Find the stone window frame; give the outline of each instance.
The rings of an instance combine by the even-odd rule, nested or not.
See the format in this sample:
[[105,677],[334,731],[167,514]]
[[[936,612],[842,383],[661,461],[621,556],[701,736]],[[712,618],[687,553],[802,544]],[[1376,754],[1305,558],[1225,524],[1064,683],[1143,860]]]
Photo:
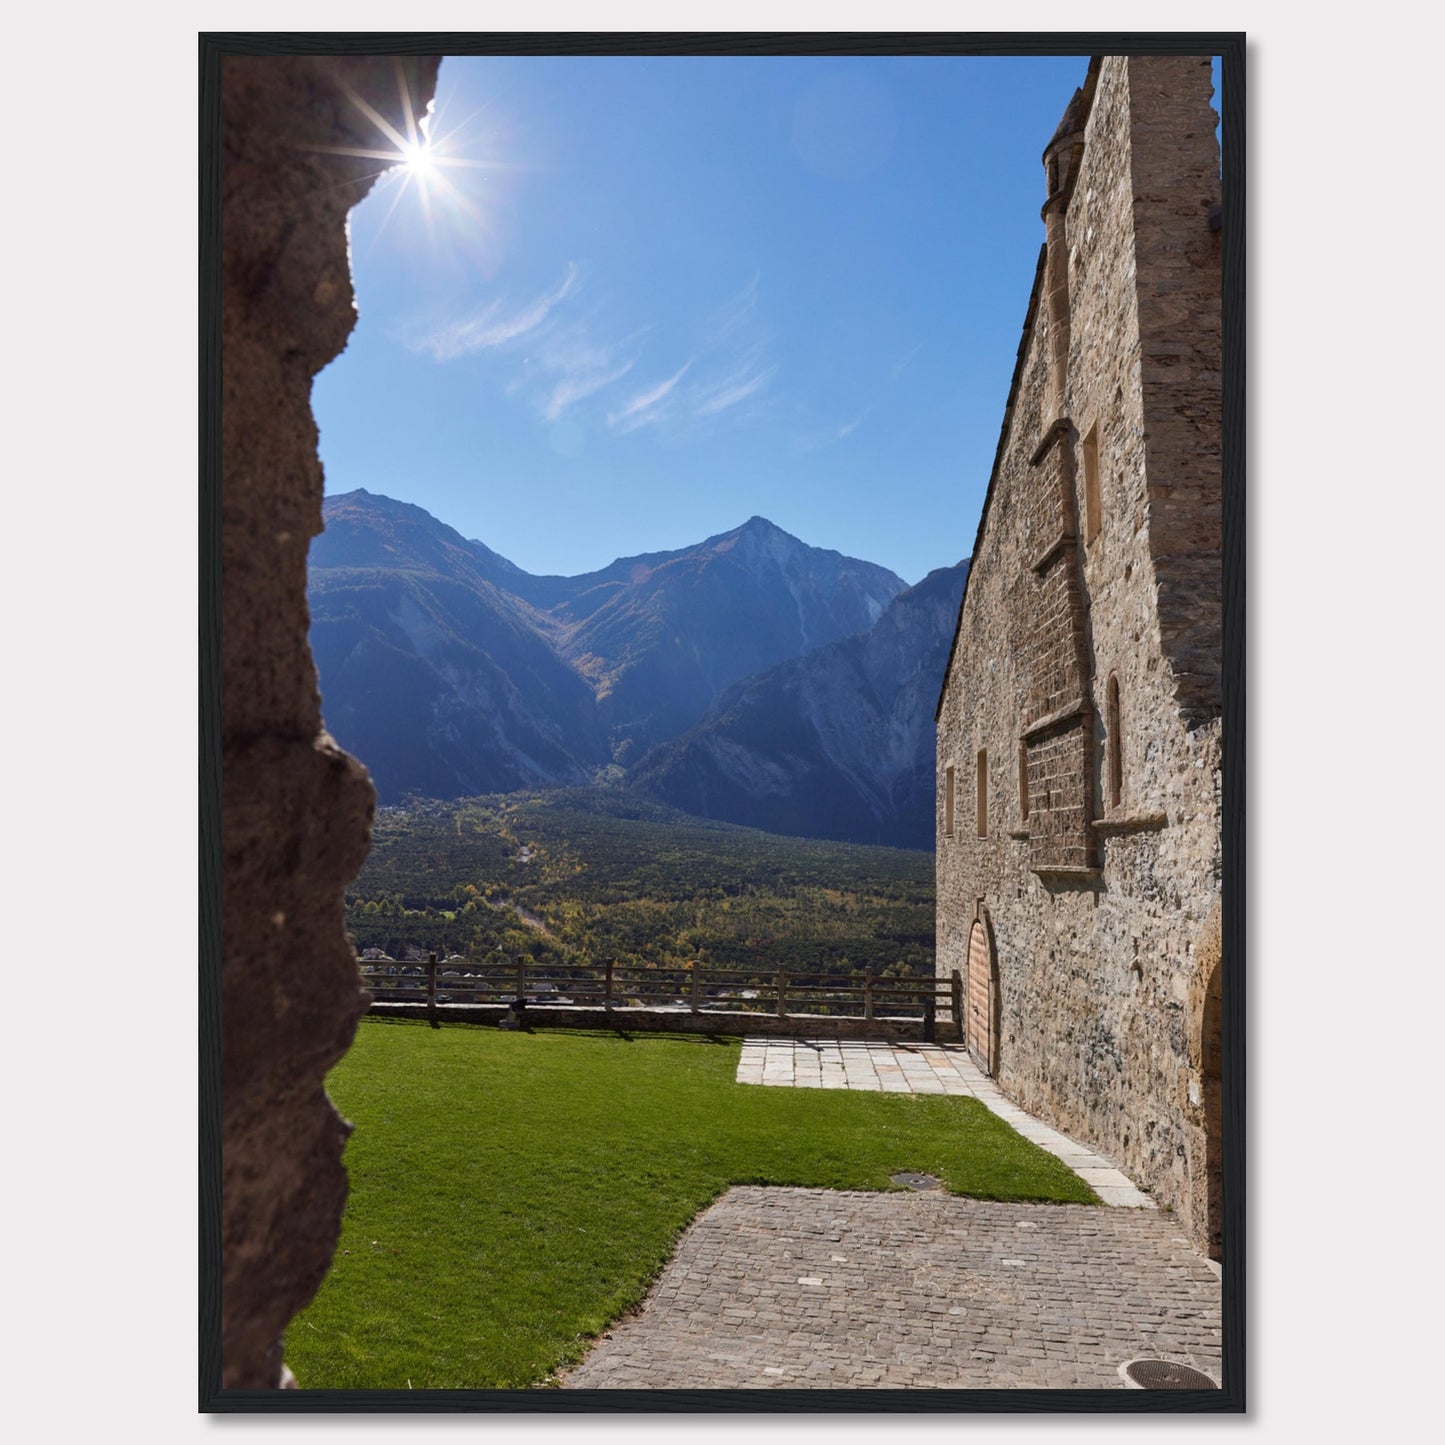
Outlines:
[[953,763],[948,763],[945,768],[944,819],[944,832],[946,837],[952,838],[955,834],[956,812],[956,771]]
[[1099,451],[1099,423],[1095,419],[1081,437],[1079,448],[1083,486],[1081,516],[1084,545],[1089,548],[1102,533],[1102,498]]
[[1029,818],[1030,804],[1028,773],[1028,759],[1027,740],[1021,737],[1018,744],[1020,823],[1027,823]]
[[977,836],[981,838],[988,838],[988,792],[987,747],[977,750],[976,804],[976,814]]
[[1124,795],[1122,717],[1120,688],[1117,672],[1110,672],[1106,686],[1105,721],[1105,793],[1108,811],[1112,812],[1123,807]]

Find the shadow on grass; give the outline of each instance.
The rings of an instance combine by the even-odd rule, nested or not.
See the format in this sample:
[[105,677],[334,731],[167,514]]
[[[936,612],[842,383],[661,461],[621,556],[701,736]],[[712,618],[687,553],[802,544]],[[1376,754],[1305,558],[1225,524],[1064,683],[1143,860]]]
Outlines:
[[519,1032],[536,1035],[542,1034],[575,1038],[602,1039],[629,1043],[650,1042],[690,1043],[724,1047],[742,1042],[738,1037],[732,1036],[658,1030],[637,1030],[591,1028],[585,1029],[524,1026]]
[[732,1036],[649,1030],[644,1031],[593,1029],[540,1029],[527,1031],[576,1037],[613,1039],[629,1043],[656,1041],[679,1042],[726,1047],[734,1043],[741,1043],[739,1038]]

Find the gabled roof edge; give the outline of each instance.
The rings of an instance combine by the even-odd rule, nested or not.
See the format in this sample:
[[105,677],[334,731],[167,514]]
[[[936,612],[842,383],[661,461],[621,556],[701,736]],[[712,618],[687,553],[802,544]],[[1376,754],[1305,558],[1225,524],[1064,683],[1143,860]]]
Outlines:
[[[952,671],[962,627],[963,614],[1007,441],[1015,403],[1032,334],[1043,280],[1047,251],[1046,243],[1041,245],[1002,421],[998,442],[972,551],[954,634],[935,712],[935,724],[939,720]],[[1102,56],[1091,56],[1083,89],[1082,113],[1077,123],[1081,129],[1090,118]],[[1069,182],[1069,197],[1078,173],[1077,167]],[[1078,98],[1077,94],[1070,104],[1071,111]]]
[[1034,323],[1045,270],[1047,246],[1041,245],[1001,427],[1000,436],[970,557],[971,561],[959,607],[959,612],[935,714],[935,724],[939,719],[952,671],[962,627],[963,611],[972,577],[1009,433],[1016,398],[1032,336]]

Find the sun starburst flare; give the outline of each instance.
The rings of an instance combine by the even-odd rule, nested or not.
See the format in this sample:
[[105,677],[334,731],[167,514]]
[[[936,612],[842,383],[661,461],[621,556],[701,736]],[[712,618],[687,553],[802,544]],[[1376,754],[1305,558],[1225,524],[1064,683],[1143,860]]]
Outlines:
[[377,234],[384,230],[406,195],[414,188],[428,232],[435,238],[435,215],[443,209],[458,217],[464,216],[488,234],[492,228],[476,203],[446,176],[446,170],[461,168],[494,171],[515,169],[501,162],[463,157],[454,153],[452,146],[462,126],[455,127],[444,136],[433,138],[429,133],[432,113],[417,114],[401,63],[397,63],[396,76],[406,134],[402,133],[353,88],[342,86],[347,99],[377,130],[380,143],[373,147],[319,146],[317,151],[376,160],[381,163],[366,179],[400,180]]

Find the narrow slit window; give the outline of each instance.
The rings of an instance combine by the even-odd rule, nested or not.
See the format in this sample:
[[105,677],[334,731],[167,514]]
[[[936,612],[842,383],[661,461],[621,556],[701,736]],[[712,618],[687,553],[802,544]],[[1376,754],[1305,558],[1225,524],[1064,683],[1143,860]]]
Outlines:
[[1018,753],[1020,812],[1022,821],[1027,822],[1029,815],[1029,797],[1027,743],[1020,741]]
[[1108,682],[1106,708],[1107,750],[1108,796],[1110,808],[1119,808],[1122,797],[1123,767],[1119,688],[1117,675],[1111,675]]
[[982,838],[987,836],[987,810],[988,806],[987,791],[987,750],[979,750],[977,757],[977,835]]
[[946,769],[945,778],[944,819],[944,827],[945,835],[951,837],[954,833],[955,791],[955,768],[950,764]]
[[1084,481],[1084,540],[1086,544],[1092,543],[1099,532],[1101,524],[1101,505],[1099,467],[1098,429],[1096,424],[1089,431],[1082,441],[1082,454]]

